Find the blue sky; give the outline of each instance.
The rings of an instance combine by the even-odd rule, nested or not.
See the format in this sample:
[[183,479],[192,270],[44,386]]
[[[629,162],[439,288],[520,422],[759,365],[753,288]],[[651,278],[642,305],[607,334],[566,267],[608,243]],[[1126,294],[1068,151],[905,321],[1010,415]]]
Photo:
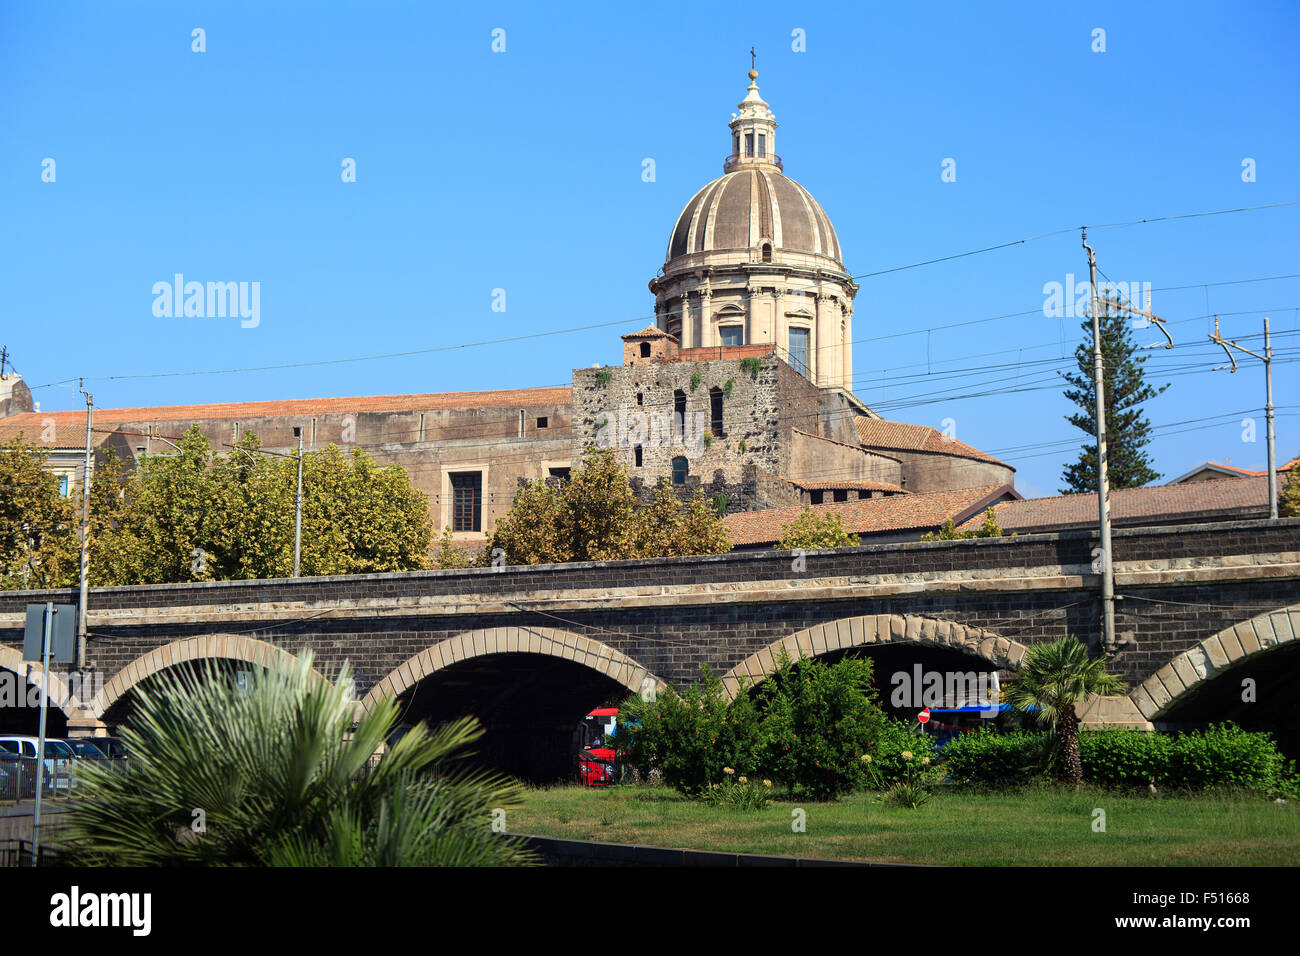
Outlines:
[[[646,325],[653,310],[649,290],[677,213],[698,188],[721,173],[730,116],[744,93],[751,44],[758,49],[761,90],[777,116],[786,172],[817,196],[837,227],[849,272],[862,277],[854,317],[856,393],[890,417],[941,427],[1016,464],[1022,494],[1054,494],[1077,439],[1056,373],[1082,334],[1076,320],[1044,316],[1044,284],[1087,273],[1077,230],[974,256],[873,276],[868,274],[1063,229],[1300,200],[1300,7],[1294,4],[891,4],[489,5],[458,12],[423,3],[175,4],[0,4],[0,339],[32,386],[45,409],[78,408],[78,375],[106,407],[567,384],[572,368],[620,361],[618,334]],[[1205,341],[1215,311],[1227,336],[1257,335],[1268,313],[1281,351],[1275,370],[1279,460],[1300,453],[1300,391],[1288,356],[1300,356],[1300,278],[1239,282],[1300,273],[1300,206],[1089,231],[1103,270],[1114,281],[1149,283],[1179,348],[1151,353],[1152,380],[1173,384],[1148,406],[1157,469],[1172,479],[1206,458],[1264,467],[1263,374],[1252,361],[1230,377]],[[179,272],[192,280],[260,282],[260,320],[155,317],[152,287]],[[449,346],[605,323],[611,327],[401,358],[234,374],[121,377],[321,361]],[[1258,416],[1257,442],[1243,441],[1242,417]],[[357,182],[341,182],[343,158],[356,160]],[[191,51],[193,28],[205,30],[206,53]],[[491,51],[493,29],[505,29],[506,52]],[[491,311],[496,288],[506,289],[506,312]],[[642,181],[643,159],[655,159],[655,182]],[[947,158],[956,161],[956,182],[940,179]],[[42,182],[44,159],[55,160],[55,182]],[[1243,160],[1254,159],[1255,182],[1242,182]],[[1096,28],[1105,30],[1105,52],[1092,52]]]

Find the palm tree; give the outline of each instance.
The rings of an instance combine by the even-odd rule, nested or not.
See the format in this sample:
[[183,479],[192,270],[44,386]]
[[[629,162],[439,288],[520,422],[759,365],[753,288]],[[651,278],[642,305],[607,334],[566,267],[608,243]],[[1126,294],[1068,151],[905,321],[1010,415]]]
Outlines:
[[1057,749],[1062,759],[1060,771],[1062,777],[1077,786],[1082,782],[1082,767],[1079,748],[1077,706],[1090,694],[1113,695],[1125,692],[1126,686],[1118,677],[1106,672],[1104,659],[1090,658],[1086,646],[1072,635],[1050,643],[1033,645],[1026,651],[1019,672],[1004,689],[1002,701],[1012,708],[1023,712],[1036,708],[1038,722],[1052,725],[1055,731]]
[[518,804],[521,785],[465,764],[466,749],[483,733],[472,717],[429,731],[421,724],[401,738],[376,762],[371,758],[391,735],[399,711],[390,699],[358,717],[347,664],[333,684],[315,674],[309,651],[288,667],[255,672],[247,688],[237,687],[230,674],[211,662],[163,673],[137,692],[137,706],[129,726],[121,730],[130,759],[120,772],[87,761],[80,775],[61,846],[69,862],[92,865],[376,865],[506,865],[533,862],[519,841],[493,832],[494,813]]

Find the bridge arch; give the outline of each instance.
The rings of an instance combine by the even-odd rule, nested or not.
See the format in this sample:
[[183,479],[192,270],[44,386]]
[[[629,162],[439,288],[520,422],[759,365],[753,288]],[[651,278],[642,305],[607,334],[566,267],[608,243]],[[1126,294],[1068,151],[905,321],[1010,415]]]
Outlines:
[[[48,703],[49,707],[59,710],[68,718],[78,717],[84,710],[83,703],[56,671],[51,670],[47,687]],[[22,650],[5,645],[0,645],[0,669],[9,671],[26,681],[27,669],[30,664],[34,681],[39,679],[40,665],[23,660]],[[21,684],[19,689],[25,689]]]
[[1129,694],[1129,698],[1147,720],[1159,719],[1225,672],[1278,648],[1292,646],[1300,639],[1300,603],[1258,615],[1208,637],[1180,654],[1145,680]]
[[775,642],[740,662],[722,677],[727,694],[734,698],[743,678],[752,688],[773,673],[782,648],[795,660],[853,648],[887,644],[928,646],[957,651],[981,658],[999,669],[1018,669],[1027,649],[1025,645],[998,635],[989,630],[924,616],[889,614],[878,614],[844,618],[813,626]]
[[508,626],[468,631],[442,641],[412,656],[374,685],[361,702],[361,709],[367,711],[387,696],[397,698],[415,686],[422,680],[458,663],[480,657],[501,654],[536,654],[568,660],[591,668],[622,685],[632,692],[640,692],[648,679],[654,682],[656,691],[665,689],[667,685],[644,667],[620,652],[596,640],[553,628]]
[[[207,659],[237,660],[268,668],[286,668],[293,665],[296,659],[292,653],[273,644],[243,635],[217,634],[183,639],[161,646],[137,658],[117,672],[90,704],[90,709],[96,719],[100,719],[133,688],[155,673],[186,662]],[[324,680],[317,670],[312,672],[317,679]]]

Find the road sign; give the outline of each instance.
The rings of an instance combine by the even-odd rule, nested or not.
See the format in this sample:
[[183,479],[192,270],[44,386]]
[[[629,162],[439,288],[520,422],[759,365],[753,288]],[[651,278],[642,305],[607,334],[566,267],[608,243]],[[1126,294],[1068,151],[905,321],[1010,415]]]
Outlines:
[[[76,604],[53,605],[54,613],[50,629],[49,663],[71,663],[75,660],[76,640]],[[27,604],[22,658],[26,661],[42,662],[42,641],[46,603]]]
[[925,724],[930,718],[930,711],[928,707],[919,712],[917,718],[921,724]]

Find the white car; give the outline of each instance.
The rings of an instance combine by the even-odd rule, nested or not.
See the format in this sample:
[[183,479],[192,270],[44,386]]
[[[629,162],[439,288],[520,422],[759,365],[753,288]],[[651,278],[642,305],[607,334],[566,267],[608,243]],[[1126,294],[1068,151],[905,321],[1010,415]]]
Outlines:
[[[71,789],[71,766],[76,757],[72,749],[60,739],[47,739],[45,743],[44,775],[47,782],[45,786],[51,790],[66,792]],[[18,735],[0,736],[0,750],[28,758],[36,758],[39,738],[35,736]]]

